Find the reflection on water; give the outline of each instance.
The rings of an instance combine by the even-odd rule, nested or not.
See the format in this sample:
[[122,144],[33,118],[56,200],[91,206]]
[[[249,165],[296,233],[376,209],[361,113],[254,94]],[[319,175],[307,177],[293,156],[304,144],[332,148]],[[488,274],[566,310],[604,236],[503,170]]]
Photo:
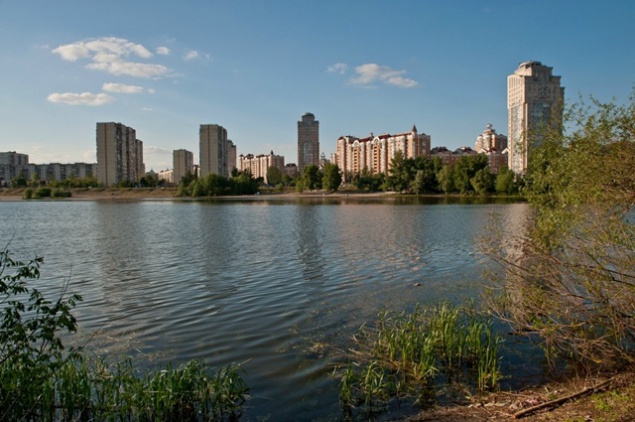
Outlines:
[[337,199],[319,197],[289,202],[278,201],[212,202],[0,202],[0,213],[5,223],[0,229],[0,236],[19,257],[44,255],[43,281],[51,290],[70,277],[72,290],[85,296],[76,313],[82,333],[100,332],[99,344],[115,350],[118,342],[137,346],[142,352],[157,355],[158,363],[202,359],[212,367],[241,361],[253,398],[249,401],[245,421],[269,417],[273,420],[300,419],[331,420],[339,417],[336,383],[329,375],[350,338],[364,322],[372,321],[381,307],[400,310],[444,300],[457,301],[474,296],[483,267],[475,245],[494,217],[510,230],[528,208],[523,204],[467,203],[461,200],[430,200],[397,198]]

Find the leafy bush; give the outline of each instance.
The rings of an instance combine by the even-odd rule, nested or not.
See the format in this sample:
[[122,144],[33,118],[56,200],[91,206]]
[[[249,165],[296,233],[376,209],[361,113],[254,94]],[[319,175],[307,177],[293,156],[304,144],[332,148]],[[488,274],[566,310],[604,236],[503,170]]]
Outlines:
[[33,198],[39,199],[37,198],[46,198],[51,197],[51,193],[52,191],[50,188],[46,187],[39,187],[34,191]]
[[52,197],[55,198],[68,198],[72,196],[72,192],[68,190],[58,189],[56,189],[52,191]]

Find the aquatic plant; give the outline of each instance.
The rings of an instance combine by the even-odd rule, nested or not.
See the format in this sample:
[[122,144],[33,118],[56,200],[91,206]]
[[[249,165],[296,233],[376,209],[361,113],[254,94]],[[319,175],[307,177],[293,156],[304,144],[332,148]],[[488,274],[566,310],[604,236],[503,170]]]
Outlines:
[[496,389],[502,377],[500,369],[500,345],[503,339],[492,331],[492,321],[471,311],[466,307],[456,307],[446,303],[432,308],[417,308],[412,312],[393,313],[386,310],[380,311],[373,327],[362,327],[354,338],[356,347],[351,352],[351,361],[345,369],[341,377],[340,400],[344,407],[362,406],[365,412],[371,413],[384,406],[392,398],[409,397],[421,405],[434,401],[435,388],[443,384],[470,385],[479,390]]

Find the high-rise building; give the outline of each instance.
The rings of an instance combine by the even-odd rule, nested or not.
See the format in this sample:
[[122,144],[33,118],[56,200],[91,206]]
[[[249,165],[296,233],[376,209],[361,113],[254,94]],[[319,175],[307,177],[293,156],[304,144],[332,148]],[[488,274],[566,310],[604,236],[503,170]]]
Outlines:
[[194,173],[194,168],[193,153],[184,149],[173,150],[173,182],[178,184],[187,172]]
[[201,124],[199,134],[199,145],[200,151],[199,155],[200,163],[200,176],[204,177],[209,174],[217,174],[225,177],[229,177],[228,164],[228,156],[227,149],[228,145],[227,132],[222,126],[215,124]]
[[541,131],[547,127],[556,128],[562,128],[562,110],[564,98],[564,88],[560,86],[560,76],[554,76],[552,72],[553,68],[545,66],[537,61],[522,62],[516,71],[507,77],[508,108],[509,168],[518,174],[525,174],[528,164],[528,151],[531,145],[538,145],[541,140]]
[[237,167],[237,149],[235,144],[231,140],[227,140],[227,167],[228,175],[231,175],[233,170]]
[[108,186],[116,185],[122,183],[136,183],[145,174],[145,167],[143,161],[143,142],[136,138],[136,130],[119,123],[107,122],[105,123],[97,123],[96,132],[97,154],[97,179],[98,183]]
[[298,159],[298,169],[301,174],[305,166],[312,165],[319,166],[320,153],[319,148],[319,121],[315,121],[315,116],[311,113],[305,113],[297,124],[298,124],[298,143],[297,147]]

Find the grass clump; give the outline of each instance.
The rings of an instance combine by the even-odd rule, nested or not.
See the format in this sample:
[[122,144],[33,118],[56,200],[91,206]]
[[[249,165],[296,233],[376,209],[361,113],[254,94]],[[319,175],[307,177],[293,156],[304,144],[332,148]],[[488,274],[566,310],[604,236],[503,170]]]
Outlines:
[[479,390],[492,390],[497,388],[502,376],[499,363],[499,347],[503,339],[493,333],[491,320],[477,315],[465,308],[444,304],[433,308],[416,308],[413,312],[396,314],[383,310],[379,312],[377,322],[373,328],[363,327],[354,338],[356,347],[352,352],[352,361],[343,372],[340,387],[340,399],[345,408],[351,409],[361,405],[367,413],[372,413],[385,407],[390,398],[414,397],[415,402],[423,406],[435,399],[437,388],[444,384],[471,386]]
[[175,368],[169,365],[163,370],[141,372],[129,361],[109,363],[100,358],[91,358],[80,348],[65,348],[60,336],[62,331],[75,332],[78,325],[71,311],[82,296],[74,295],[65,298],[67,285],[62,286],[62,292],[56,300],[50,300],[30,284],[39,278],[42,258],[36,258],[26,263],[12,259],[10,251],[0,251],[0,421],[42,420],[46,421],[71,420],[125,421],[220,420],[237,416],[247,396],[248,388],[240,376],[238,366],[229,366],[212,373],[199,361],[192,361]]

